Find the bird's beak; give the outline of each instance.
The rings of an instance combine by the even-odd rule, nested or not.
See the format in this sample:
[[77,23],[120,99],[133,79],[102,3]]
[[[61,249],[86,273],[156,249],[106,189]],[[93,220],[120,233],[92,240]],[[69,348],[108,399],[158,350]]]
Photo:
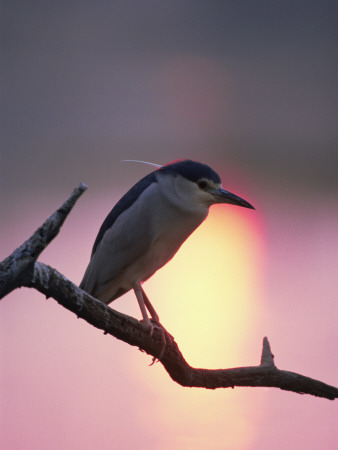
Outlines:
[[238,196],[230,192],[223,189],[224,188],[218,188],[220,189],[215,189],[212,193],[213,196],[215,200],[215,203],[225,203],[232,204],[251,209],[255,209],[250,203]]

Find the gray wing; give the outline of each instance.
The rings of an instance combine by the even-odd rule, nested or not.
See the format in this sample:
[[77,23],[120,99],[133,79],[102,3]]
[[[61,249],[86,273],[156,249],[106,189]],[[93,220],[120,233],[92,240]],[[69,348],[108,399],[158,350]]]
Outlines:
[[93,246],[92,253],[92,257],[96,250],[96,249],[104,235],[107,230],[112,227],[117,218],[126,210],[133,205],[141,194],[152,184],[158,182],[154,171],[143,178],[138,182],[121,198],[108,215],[104,221],[100,229]]
[[[152,244],[154,239],[152,231],[150,206],[147,198],[150,192],[155,188],[156,180],[151,178],[150,182],[144,183],[142,192],[134,192],[137,196],[133,203],[130,202],[130,198],[125,199],[123,197],[107,218],[102,226],[95,243],[92,256],[82,281],[80,287],[90,294],[96,295],[106,287],[127,267],[146,252]],[[119,216],[113,217],[114,210],[117,206],[119,210]],[[123,209],[123,204],[123,200],[129,201],[129,205]],[[132,189],[125,197],[137,186],[136,184]],[[106,226],[108,221],[110,226]]]

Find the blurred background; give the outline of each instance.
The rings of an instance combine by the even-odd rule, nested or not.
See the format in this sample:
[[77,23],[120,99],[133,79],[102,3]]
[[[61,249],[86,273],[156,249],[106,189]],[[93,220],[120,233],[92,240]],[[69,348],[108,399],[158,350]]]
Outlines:
[[[153,169],[148,166],[120,161],[130,158],[164,164],[176,159],[189,158],[210,164],[222,177],[223,187],[245,198],[256,207],[256,211],[227,206],[213,207],[206,222],[194,233],[171,262],[144,285],[167,330],[174,335],[188,363],[202,368],[222,368],[259,364],[263,336],[268,335],[277,366],[337,385],[337,317],[338,215],[337,88],[337,3],[332,1],[269,2],[235,1],[218,2],[188,1],[16,1],[2,2],[2,58],[1,231],[1,260],[17,247],[62,203],[81,180],[89,185],[55,240],[40,257],[76,283],[81,281],[98,228],[114,204],[134,183]],[[94,328],[34,290],[19,289],[0,303],[0,440],[2,449],[200,449],[263,450],[334,449],[338,444],[337,403],[269,388],[241,388],[211,391],[182,388],[171,380],[159,363],[149,368],[150,357]],[[140,315],[134,295],[129,293],[110,306],[140,319]]]

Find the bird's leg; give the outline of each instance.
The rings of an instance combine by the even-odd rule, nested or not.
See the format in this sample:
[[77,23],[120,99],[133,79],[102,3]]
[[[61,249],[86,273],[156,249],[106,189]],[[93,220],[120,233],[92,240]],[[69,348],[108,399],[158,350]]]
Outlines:
[[[157,359],[160,360],[163,356],[167,343],[164,329],[160,326],[159,319],[157,314],[141,286],[139,282],[134,285],[134,291],[138,302],[140,307],[144,322],[150,327],[150,336],[152,336],[154,328],[157,328],[161,334],[162,344],[161,348],[160,353]],[[152,324],[147,314],[146,307],[147,307],[154,321],[158,323],[159,325],[156,326]],[[152,365],[156,361],[156,357],[153,357]]]
[[144,303],[150,314],[153,321],[159,324],[160,324],[159,317],[157,313],[151,303],[148,297],[142,287],[141,287]]
[[153,329],[153,325],[150,320],[148,316],[146,308],[143,293],[144,295],[144,292],[142,288],[140,283],[136,283],[134,287],[134,291],[140,308],[142,314],[143,320],[150,328],[151,330],[151,334],[152,336]]

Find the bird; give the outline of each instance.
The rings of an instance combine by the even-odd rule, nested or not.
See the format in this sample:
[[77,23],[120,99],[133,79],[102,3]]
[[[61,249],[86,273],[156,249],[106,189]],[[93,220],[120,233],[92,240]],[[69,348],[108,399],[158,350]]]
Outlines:
[[90,261],[79,287],[107,305],[129,291],[133,289],[140,308],[144,324],[148,326],[152,333],[154,327],[161,326],[159,317],[142,287],[142,283],[147,280],[159,269],[171,260],[183,243],[208,216],[209,208],[215,204],[230,204],[251,209],[255,209],[248,201],[222,188],[220,176],[209,165],[187,159],[177,161],[164,165],[149,164],[156,166],[156,169],[137,182],[116,204],[103,222],[93,245]]

